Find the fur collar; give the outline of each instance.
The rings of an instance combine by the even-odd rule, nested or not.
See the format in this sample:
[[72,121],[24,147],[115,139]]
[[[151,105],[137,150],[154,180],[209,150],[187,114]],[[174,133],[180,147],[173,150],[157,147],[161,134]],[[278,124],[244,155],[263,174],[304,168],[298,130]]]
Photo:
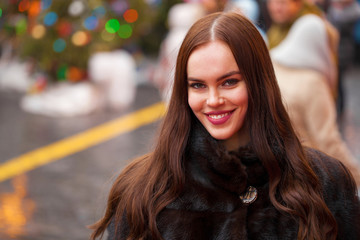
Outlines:
[[182,195],[173,203],[168,206],[170,208],[185,208],[189,210],[205,210],[230,212],[239,207],[243,203],[239,200],[239,196],[247,191],[248,186],[252,186],[257,188],[261,188],[268,183],[268,177],[265,169],[256,155],[252,150],[250,145],[240,148],[236,151],[228,152],[225,148],[221,141],[214,139],[197,120],[192,126],[190,140],[187,147],[185,162],[184,164],[186,177],[185,188]]
[[241,147],[235,151],[227,151],[224,146],[222,141],[214,139],[200,123],[197,120],[193,127],[188,146],[188,164],[191,170],[196,166],[202,170],[213,184],[234,193],[240,194],[249,186],[259,187],[267,183],[268,179],[267,173],[260,160],[252,149],[251,144]]

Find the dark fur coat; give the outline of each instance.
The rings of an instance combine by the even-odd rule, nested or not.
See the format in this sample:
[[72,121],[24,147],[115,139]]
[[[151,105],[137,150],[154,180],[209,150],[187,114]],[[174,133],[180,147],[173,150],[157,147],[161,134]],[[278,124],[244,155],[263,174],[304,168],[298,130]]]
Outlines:
[[[193,131],[189,145],[185,166],[186,174],[186,182],[184,191],[179,197],[162,211],[157,218],[158,229],[165,240],[240,240],[244,239],[275,240],[293,240],[297,238],[298,225],[296,219],[291,216],[278,212],[271,203],[268,196],[268,177],[265,169],[250,147],[245,147],[233,152],[227,152],[219,141],[213,139],[203,127],[199,126]],[[338,239],[351,240],[360,239],[360,208],[358,199],[355,195],[352,179],[345,172],[341,163],[317,151],[309,149],[307,151],[315,171],[318,175],[323,185],[325,201],[338,222]],[[244,204],[238,196],[246,192],[248,185],[256,188],[258,192],[257,200],[250,204]],[[112,236],[114,227],[110,225],[110,236]],[[121,231],[123,236],[127,229],[123,226]]]

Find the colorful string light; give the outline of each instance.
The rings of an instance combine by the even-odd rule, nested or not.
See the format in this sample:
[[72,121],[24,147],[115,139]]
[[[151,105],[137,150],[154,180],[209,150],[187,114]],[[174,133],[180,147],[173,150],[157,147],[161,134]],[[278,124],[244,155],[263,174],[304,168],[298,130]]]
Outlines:
[[19,3],[18,8],[19,12],[24,12],[28,10],[30,6],[30,1],[28,0],[23,0]]
[[57,22],[58,16],[55,12],[50,12],[46,14],[44,18],[44,24],[47,26],[51,26],[55,24]]
[[[139,20],[139,10],[129,8],[129,0],[111,0],[108,4],[104,4],[102,0],[71,0],[69,4],[65,5],[67,12],[70,16],[64,16],[62,11],[59,11],[59,16],[53,6],[55,1],[51,0],[9,0],[25,18],[20,18],[15,24],[15,28],[17,35],[23,34],[28,32],[33,39],[40,39],[46,41],[49,36],[55,36],[55,40],[49,40],[54,52],[59,53],[58,57],[60,62],[64,51],[69,52],[71,48],[84,46],[100,37],[103,41],[110,42],[114,40],[113,44],[120,44],[119,38],[124,39],[130,38],[133,34],[134,29],[132,24]],[[74,66],[61,65],[54,73],[59,80],[79,81],[86,77],[86,71]],[[0,8],[0,18],[6,13],[4,9]],[[115,17],[112,19],[106,19],[107,13]],[[148,2],[161,2],[161,0],[144,0]],[[67,18],[72,16],[72,20]],[[80,23],[75,21],[80,20]],[[95,33],[90,31],[97,31]]]
[[119,15],[123,14],[126,9],[128,9],[128,5],[127,2],[123,1],[114,1],[111,5],[111,7],[115,13]]
[[104,16],[106,13],[106,9],[102,6],[98,6],[100,7],[96,7],[93,11],[92,14],[95,16],[100,17]]
[[70,5],[69,4],[68,11],[71,16],[80,16],[78,15],[82,14],[85,9],[84,3],[82,1],[78,0],[77,1],[73,1]]
[[64,39],[59,38],[59,39],[56,40],[53,44],[53,49],[54,51],[59,53],[65,50],[66,46],[66,43]]
[[84,74],[82,70],[76,67],[71,67],[67,70],[66,75],[67,79],[71,81],[76,82],[82,80],[84,76]]
[[120,38],[126,39],[130,37],[131,37],[133,30],[131,26],[127,24],[122,24],[124,25],[121,25],[118,31],[118,34]]
[[30,4],[30,6],[28,10],[28,16],[31,17],[35,17],[40,13],[41,9],[41,2],[39,1],[32,1]]
[[58,21],[60,22],[58,23],[56,29],[57,27],[57,30],[59,37],[64,38],[68,36],[72,33],[72,24],[70,22],[63,20],[62,21]]
[[90,40],[90,36],[84,31],[78,31],[75,33],[74,34],[71,39],[72,43],[76,46],[83,46],[87,44]]
[[68,66],[66,65],[61,65],[58,69],[56,73],[56,75],[57,79],[61,81],[62,80],[66,80],[66,73],[68,69]]
[[25,33],[26,33],[27,27],[27,22],[25,18],[22,18],[20,19],[16,22],[15,29],[17,35],[21,35]]
[[[154,5],[158,6],[162,4],[162,0],[145,0],[146,3],[150,5]],[[200,0],[184,0],[184,2],[200,2]]]
[[106,22],[105,27],[106,31],[108,31],[110,33],[115,33],[119,30],[120,26],[120,24],[118,20],[116,19],[111,19]]
[[111,33],[109,33],[105,28],[101,33],[101,38],[105,41],[109,42],[113,40],[114,40],[115,36],[115,34]]
[[135,22],[138,18],[138,12],[134,9],[128,9],[128,11],[127,9],[123,15],[124,18],[126,22],[131,23]]
[[95,30],[97,28],[98,24],[98,22],[99,22],[97,17],[95,16],[90,16],[85,19],[83,24],[84,26],[87,30]]
[[52,0],[41,0],[41,10],[45,10],[49,8],[50,8],[51,4],[52,4]]
[[32,29],[31,33],[33,38],[38,39],[40,39],[45,35],[46,29],[43,25],[39,24],[38,24],[36,25],[32,28]]

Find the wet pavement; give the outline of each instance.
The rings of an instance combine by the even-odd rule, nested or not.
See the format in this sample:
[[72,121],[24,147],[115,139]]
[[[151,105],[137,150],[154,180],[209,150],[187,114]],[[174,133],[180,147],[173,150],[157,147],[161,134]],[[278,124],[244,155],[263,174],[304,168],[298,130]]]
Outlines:
[[[41,240],[88,239],[91,232],[86,226],[93,223],[103,214],[109,189],[114,178],[129,160],[146,152],[150,149],[159,122],[154,122],[77,153],[42,166],[4,181],[0,183],[0,239]],[[88,116],[58,119],[29,114],[22,111],[18,105],[20,94],[0,92],[0,164],[15,157],[86,130],[98,125],[120,117],[160,101],[159,92],[151,85],[143,82],[138,88],[136,100],[130,108],[125,111],[115,112],[106,109]],[[348,72],[344,82],[346,94],[346,106],[342,123],[342,133],[351,150],[358,159],[360,159],[360,66]]]
[[[0,239],[31,239],[35,240],[66,239],[88,239],[91,232],[86,226],[95,222],[102,215],[106,202],[106,198],[113,178],[130,159],[146,152],[150,149],[158,121],[92,147],[83,151],[53,162],[26,173],[0,183]],[[127,114],[147,106],[160,100],[157,90],[150,85],[143,84],[138,87],[136,102],[124,112],[115,112],[106,110],[83,117],[56,119],[29,114],[21,111],[18,102],[21,95],[1,92],[0,97],[0,114],[1,118],[0,131],[1,140],[0,149],[1,154],[0,163],[40,147],[44,146]]]

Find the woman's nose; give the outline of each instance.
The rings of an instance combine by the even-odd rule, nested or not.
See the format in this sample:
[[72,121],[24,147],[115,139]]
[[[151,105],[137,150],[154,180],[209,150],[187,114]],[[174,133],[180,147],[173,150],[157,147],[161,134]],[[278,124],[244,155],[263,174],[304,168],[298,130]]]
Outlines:
[[210,91],[210,92],[206,101],[207,105],[212,106],[210,107],[215,107],[223,104],[224,102],[224,101],[223,97],[221,97],[218,91]]

